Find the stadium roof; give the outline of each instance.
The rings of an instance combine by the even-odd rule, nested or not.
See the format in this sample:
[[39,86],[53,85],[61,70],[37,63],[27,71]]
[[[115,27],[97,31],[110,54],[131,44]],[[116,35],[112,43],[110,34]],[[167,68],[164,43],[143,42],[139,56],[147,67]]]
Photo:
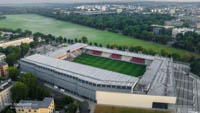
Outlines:
[[86,49],[100,51],[110,53],[122,55],[127,56],[141,58],[145,59],[154,60],[154,56],[142,54],[129,52],[117,50],[111,49],[103,48],[92,46],[85,46],[87,47],[83,47]]
[[131,86],[131,87],[137,83],[138,79],[138,78],[115,72],[109,71],[102,69],[97,68],[85,65],[72,62],[58,59],[53,58],[48,56],[36,54],[36,55],[29,56],[23,59],[22,60],[22,61],[34,63],[36,65],[42,66],[56,71],[62,73],[74,76],[74,77],[78,77],[80,79],[88,81],[94,83],[99,84],[112,85],[127,86]]
[[46,55],[51,57],[55,57],[63,54],[66,54],[68,51],[71,52],[77,49],[83,48],[83,47],[87,46],[87,44],[77,43],[75,44],[74,44],[64,48],[61,48],[55,51],[47,53]]
[[146,71],[141,79],[139,83],[143,85],[149,85],[151,82],[152,84],[152,82],[156,75],[162,63],[162,60],[157,60],[155,59],[151,64],[150,66],[146,68]]

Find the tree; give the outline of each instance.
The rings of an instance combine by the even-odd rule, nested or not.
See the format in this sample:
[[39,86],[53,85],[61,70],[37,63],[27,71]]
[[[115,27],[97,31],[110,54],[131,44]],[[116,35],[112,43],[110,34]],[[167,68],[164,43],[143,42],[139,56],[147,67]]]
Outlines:
[[67,110],[65,110],[65,113],[75,113],[78,106],[78,102],[77,101],[73,101],[75,102],[69,104]]
[[13,110],[9,109],[5,112],[8,113],[15,113]]
[[185,62],[189,61],[191,57],[190,53],[186,52],[185,52],[183,57],[184,61],[187,61]]
[[193,72],[193,73],[198,75],[199,77],[200,75],[200,59],[196,59],[198,60],[194,60],[191,64],[190,66],[191,68],[191,72]]
[[82,42],[85,43],[89,42],[88,41],[87,37],[83,36],[82,38]]
[[20,71],[15,67],[9,67],[7,70],[9,78],[13,79],[12,80],[16,81],[19,75],[20,75]]
[[68,104],[73,102],[72,98],[68,96],[64,96],[62,99],[62,103],[64,104]]
[[20,45],[21,51],[21,56],[23,56],[27,54],[30,48],[29,44],[25,43],[23,43]]
[[36,99],[41,100],[45,97],[51,96],[50,95],[50,94],[49,90],[44,88],[39,85],[38,84],[36,76],[31,73],[27,73],[25,74],[21,74],[20,82],[22,82],[27,86],[29,90],[28,93],[28,97],[31,99]]
[[161,55],[165,57],[169,55],[167,54],[169,54],[167,50],[163,49],[161,51]]
[[12,96],[11,94],[12,99],[14,102],[18,102],[22,99],[26,99],[28,95],[28,87],[22,82],[16,82],[12,88],[11,87],[11,92]]
[[17,60],[15,54],[16,53],[12,53],[8,55],[7,55],[6,59],[5,59],[9,66],[14,66],[14,64],[15,64]]

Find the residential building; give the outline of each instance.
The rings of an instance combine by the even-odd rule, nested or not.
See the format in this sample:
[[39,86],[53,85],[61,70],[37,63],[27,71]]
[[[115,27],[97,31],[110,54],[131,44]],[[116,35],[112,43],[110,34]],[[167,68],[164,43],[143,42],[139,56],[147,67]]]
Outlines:
[[192,31],[190,32],[194,32],[194,29],[186,28],[174,28],[172,31],[172,38],[175,38],[177,34],[181,33],[184,34],[187,32]]
[[47,97],[45,98],[41,101],[24,100],[21,100],[15,107],[16,113],[54,113],[55,109],[54,100],[55,99]]
[[10,90],[14,83],[10,80],[12,79],[7,79],[9,80],[0,81],[0,111],[1,111],[7,107],[7,106],[11,105],[12,99],[11,98],[11,94]]
[[7,77],[7,73],[8,65],[6,62],[0,62],[0,76],[3,77]]
[[3,62],[5,60],[6,56],[4,53],[0,53],[0,62]]
[[0,43],[0,47],[5,48],[9,46],[18,46],[22,44],[20,43],[29,43],[33,42],[33,38],[29,37],[25,38],[23,38],[19,39],[6,42],[4,42]]

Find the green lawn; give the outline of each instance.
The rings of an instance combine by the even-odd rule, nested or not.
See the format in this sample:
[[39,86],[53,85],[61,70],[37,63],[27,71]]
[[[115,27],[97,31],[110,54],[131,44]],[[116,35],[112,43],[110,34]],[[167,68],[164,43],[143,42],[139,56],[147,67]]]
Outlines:
[[156,110],[140,109],[134,108],[118,107],[110,106],[96,105],[96,107],[94,113],[172,113],[170,111],[166,111]]
[[[131,46],[141,46],[147,49],[151,48],[160,53],[161,49],[165,49],[169,51],[171,53],[178,53],[182,55],[186,52],[183,50],[177,49],[167,46],[166,46],[151,42],[140,40],[126,36],[125,36],[118,34],[99,30],[75,24],[68,22],[61,21],[54,19],[46,17],[33,14],[22,14],[20,15],[9,15],[5,16],[8,18],[1,20],[0,21],[0,27],[11,28],[15,29],[20,28],[24,30],[30,30],[34,32],[39,32],[47,34],[51,34],[57,36],[62,36],[68,38],[80,38],[84,36],[88,37],[89,41],[92,42],[96,42],[100,43],[104,45],[109,44],[126,45],[130,47]],[[196,56],[200,57],[200,54],[190,53]]]
[[96,56],[88,55],[89,54],[84,54],[80,56],[73,60],[73,62],[75,62],[91,66],[104,69],[112,71],[117,72],[124,74],[127,74],[128,75],[137,77],[143,75],[146,69],[146,66],[142,65],[139,65],[131,63],[115,60],[110,59]]

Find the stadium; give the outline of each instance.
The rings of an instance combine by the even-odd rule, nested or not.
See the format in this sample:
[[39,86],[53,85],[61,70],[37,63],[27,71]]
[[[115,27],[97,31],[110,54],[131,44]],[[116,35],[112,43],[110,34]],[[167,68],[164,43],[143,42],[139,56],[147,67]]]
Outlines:
[[[22,72],[31,72],[35,74],[38,78],[54,86],[57,86],[62,88],[67,92],[95,102],[98,104],[107,105],[112,105],[129,107],[150,108],[154,108],[175,110],[184,111],[183,108],[190,106],[194,111],[199,109],[195,107],[199,105],[193,98],[200,98],[194,93],[187,93],[192,91],[195,86],[191,83],[195,81],[194,80],[194,76],[189,73],[189,66],[187,65],[174,62],[172,58],[166,58],[158,56],[154,56],[137,53],[122,51],[100,47],[89,46],[89,45],[80,43],[76,43],[67,47],[62,48],[49,52],[45,54],[37,54],[26,57],[20,60],[20,68]],[[191,82],[189,86],[179,84],[186,84]],[[186,86],[186,89],[181,88]],[[184,103],[186,100],[186,104]]]

